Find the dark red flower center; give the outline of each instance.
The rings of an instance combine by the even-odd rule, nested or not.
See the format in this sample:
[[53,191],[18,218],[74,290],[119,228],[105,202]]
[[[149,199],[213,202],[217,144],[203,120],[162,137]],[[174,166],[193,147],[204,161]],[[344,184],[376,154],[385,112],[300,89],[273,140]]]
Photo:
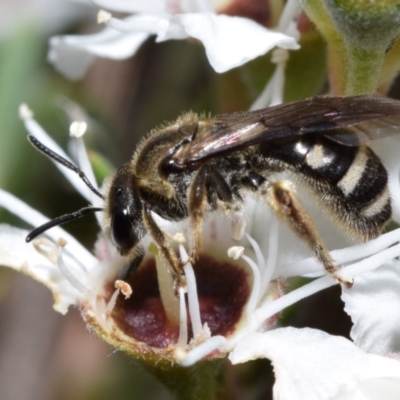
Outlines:
[[[236,325],[241,317],[251,289],[249,282],[248,274],[243,268],[228,261],[219,261],[210,256],[202,254],[194,266],[200,307],[201,320],[203,324],[207,323],[213,335],[222,335],[227,336],[234,331]],[[175,344],[179,335],[179,325],[169,322],[163,307],[158,286],[155,259],[147,259],[138,270],[131,274],[127,282],[131,285],[133,292],[129,299],[119,296],[113,311],[112,316],[119,328],[126,334],[153,347],[160,348],[165,348],[170,344]],[[193,336],[189,317],[188,325],[189,339]]]

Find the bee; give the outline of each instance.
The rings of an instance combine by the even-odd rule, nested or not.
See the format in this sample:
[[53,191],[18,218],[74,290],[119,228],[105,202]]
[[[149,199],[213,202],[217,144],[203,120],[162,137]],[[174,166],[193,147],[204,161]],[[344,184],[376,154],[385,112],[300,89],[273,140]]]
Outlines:
[[344,279],[340,274],[309,213],[296,196],[293,183],[277,178],[277,174],[289,170],[315,195],[321,208],[327,211],[331,218],[347,235],[365,241],[378,237],[391,217],[391,202],[388,187],[388,174],[377,155],[368,147],[367,142],[397,133],[400,123],[400,101],[369,95],[351,97],[337,97],[321,96],[273,106],[255,111],[226,114],[211,117],[199,116],[191,112],[183,115],[175,122],[153,131],[139,144],[130,162],[120,166],[110,179],[103,194],[96,190],[80,169],[30,136],[31,143],[48,157],[76,172],[91,190],[104,200],[104,207],[86,207],[74,213],[61,216],[33,230],[26,238],[27,243],[52,227],[79,218],[88,213],[104,211],[104,231],[121,254],[128,258],[131,272],[140,264],[144,253],[139,241],[148,233],[152,238],[178,287],[182,282],[182,266],[173,250],[168,237],[156,223],[153,213],[171,221],[189,220],[189,244],[191,260],[195,261],[201,249],[202,225],[206,215],[218,209],[233,215],[241,212],[244,195],[249,193],[265,201],[281,220],[288,225],[309,248],[315,257],[333,278],[350,288],[352,281]]

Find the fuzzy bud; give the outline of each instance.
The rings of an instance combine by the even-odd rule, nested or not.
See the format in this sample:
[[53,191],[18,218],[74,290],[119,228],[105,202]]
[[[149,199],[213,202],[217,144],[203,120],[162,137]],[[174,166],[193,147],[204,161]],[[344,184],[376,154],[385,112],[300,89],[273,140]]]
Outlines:
[[367,0],[323,0],[326,8],[338,30],[344,37],[346,41],[350,42],[354,45],[366,50],[371,50],[381,48],[387,49],[400,33],[400,4],[399,0],[382,0],[374,2]]

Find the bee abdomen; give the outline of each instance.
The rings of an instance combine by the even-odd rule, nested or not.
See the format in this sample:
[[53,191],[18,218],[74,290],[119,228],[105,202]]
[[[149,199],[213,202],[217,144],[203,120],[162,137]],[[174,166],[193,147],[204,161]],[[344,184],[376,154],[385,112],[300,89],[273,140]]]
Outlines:
[[381,232],[384,226],[391,217],[391,204],[388,186],[388,178],[387,171],[373,151],[369,147],[365,146],[359,148],[356,156],[347,171],[337,184],[337,187],[341,192],[346,201],[348,212],[352,217],[350,223],[362,236],[365,241],[378,236]]
[[377,205],[381,198],[385,198],[389,202],[389,195],[387,187],[388,181],[387,172],[379,159],[370,148],[365,146],[360,148],[356,156],[346,172],[338,182],[337,187],[350,202],[359,207],[365,208],[364,213],[368,215],[373,215]]
[[391,205],[390,196],[388,188],[388,178],[387,171],[373,151],[368,146],[364,146],[357,149],[353,160],[342,174],[335,184],[326,184],[319,187],[324,197],[329,208],[332,208],[336,219],[340,222],[355,236],[361,237],[365,241],[377,237],[391,217]]
[[328,137],[318,137],[310,137],[302,140],[270,148],[266,147],[260,147],[260,152],[263,152],[268,159],[269,164],[279,161],[294,169],[315,191],[320,204],[329,211],[333,219],[350,235],[366,241],[379,236],[385,225],[390,220],[392,212],[388,185],[388,177],[387,172],[380,160],[368,146],[347,146],[338,143]]

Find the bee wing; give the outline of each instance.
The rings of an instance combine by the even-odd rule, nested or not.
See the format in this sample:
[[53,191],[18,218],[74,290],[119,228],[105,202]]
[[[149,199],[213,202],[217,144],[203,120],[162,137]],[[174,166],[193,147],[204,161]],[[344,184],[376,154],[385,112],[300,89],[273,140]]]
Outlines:
[[400,121],[400,101],[392,99],[370,95],[351,97],[335,97],[321,96],[295,102],[287,103],[252,112],[245,112],[222,115],[215,117],[212,133],[193,141],[191,145],[174,157],[175,162],[181,165],[186,165],[234,151],[267,141],[275,141],[291,139],[295,140],[304,135],[313,134],[321,134],[341,144],[348,146],[358,146],[369,141],[399,133]]

